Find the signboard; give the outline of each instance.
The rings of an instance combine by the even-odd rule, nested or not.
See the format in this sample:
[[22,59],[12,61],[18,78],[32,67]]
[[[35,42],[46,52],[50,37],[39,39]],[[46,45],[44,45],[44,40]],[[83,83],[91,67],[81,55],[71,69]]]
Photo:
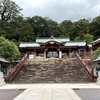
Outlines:
[[29,54],[29,59],[34,58],[34,55],[33,54]]

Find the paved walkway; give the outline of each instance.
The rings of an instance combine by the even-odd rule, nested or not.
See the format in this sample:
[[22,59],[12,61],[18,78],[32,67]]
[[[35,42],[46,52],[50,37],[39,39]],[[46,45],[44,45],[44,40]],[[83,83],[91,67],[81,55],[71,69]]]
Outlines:
[[100,90],[100,86],[95,84],[96,83],[82,84],[69,84],[65,83],[67,84],[7,84],[3,86],[0,86],[0,89],[25,89],[25,91],[24,91],[13,100],[81,100],[81,98],[73,91],[73,87],[74,89],[83,88],[89,88],[93,89],[93,88],[97,89],[98,87]]

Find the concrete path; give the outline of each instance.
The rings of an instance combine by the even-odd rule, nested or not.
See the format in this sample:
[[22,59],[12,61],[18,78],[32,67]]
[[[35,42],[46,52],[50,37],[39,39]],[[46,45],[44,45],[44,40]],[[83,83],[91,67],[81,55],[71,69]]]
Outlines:
[[82,84],[69,84],[65,83],[67,84],[7,84],[3,86],[0,86],[0,89],[25,89],[25,91],[23,92],[14,99],[15,100],[81,100],[81,98],[73,91],[73,87],[74,89],[83,88],[99,88],[100,90],[100,86],[95,84],[96,83]]

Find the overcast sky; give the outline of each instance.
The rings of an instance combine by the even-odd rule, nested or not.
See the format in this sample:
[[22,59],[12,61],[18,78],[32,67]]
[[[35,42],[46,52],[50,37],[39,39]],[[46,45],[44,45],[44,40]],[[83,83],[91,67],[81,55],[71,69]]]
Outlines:
[[77,20],[85,18],[85,19],[92,18],[93,18],[100,15],[100,0],[12,0],[17,4],[22,8],[23,8],[23,9],[22,13],[24,17],[32,17],[36,15],[40,16],[44,18],[44,17],[48,17],[53,20],[58,22],[59,23],[65,20],[77,21]]

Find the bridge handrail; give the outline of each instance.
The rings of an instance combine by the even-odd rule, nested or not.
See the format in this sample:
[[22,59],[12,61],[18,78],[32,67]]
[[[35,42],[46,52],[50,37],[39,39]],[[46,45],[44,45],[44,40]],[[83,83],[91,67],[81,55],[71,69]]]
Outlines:
[[94,82],[93,71],[93,70],[88,67],[88,66],[82,59],[78,53],[76,53],[76,56],[79,62],[84,69],[87,74],[92,82]]
[[11,72],[9,72],[8,84],[9,83],[10,83],[14,77],[18,72],[23,65],[27,59],[28,58],[28,54],[25,54],[20,61],[14,68]]

